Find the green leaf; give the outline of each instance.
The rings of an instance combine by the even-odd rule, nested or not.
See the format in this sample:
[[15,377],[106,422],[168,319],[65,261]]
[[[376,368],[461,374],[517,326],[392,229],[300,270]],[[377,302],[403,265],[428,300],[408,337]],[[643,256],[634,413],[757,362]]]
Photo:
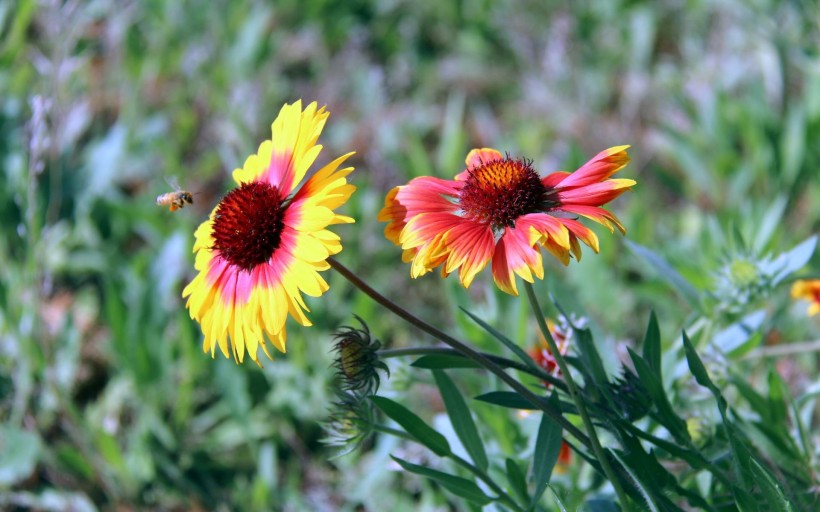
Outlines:
[[385,397],[379,396],[371,396],[370,398],[377,407],[386,415],[404,428],[404,430],[420,443],[428,448],[439,456],[446,456],[451,453],[451,449],[445,437],[429,426],[419,417],[414,413],[400,404]]
[[661,352],[662,354],[661,339],[657,317],[652,310],[643,343],[643,357],[650,367],[662,382]]
[[743,489],[733,485],[731,491],[732,489],[733,496],[738,509],[743,512],[757,511],[761,510],[759,500],[754,497]]
[[[473,399],[496,405],[512,409],[529,410],[541,410],[541,409],[522,397],[516,392],[496,391],[486,393],[476,397]],[[557,406],[556,410],[562,413],[577,414],[574,404],[564,401],[560,401]],[[539,402],[546,405],[548,407],[553,406],[544,399],[539,398]]]
[[[542,496],[546,489],[560,452],[562,440],[562,430],[561,426],[543,413],[538,430],[533,458],[533,476],[535,487],[530,506],[531,510]],[[555,407],[558,397],[554,393],[548,402]]]
[[34,433],[7,424],[0,426],[0,452],[2,456],[0,460],[0,486],[10,486],[29,477],[34,470],[40,457],[41,447],[40,438]]
[[736,476],[744,488],[733,489],[736,500],[744,500],[744,493],[751,496],[754,477],[750,468],[751,453],[736,431],[736,427],[730,420],[727,414],[728,404],[720,391],[710,378],[706,369],[686,333],[682,332],[684,350],[689,368],[698,383],[711,391],[717,404],[728,441],[732,451],[732,463]]
[[96,439],[97,450],[107,462],[110,465],[117,471],[124,474],[127,470],[125,460],[115,438],[112,435],[105,432],[97,432]]
[[610,398],[610,382],[599,353],[589,329],[576,329],[574,339],[578,346],[578,358],[582,364],[586,374],[591,376],[594,383],[598,390],[609,399]]
[[752,472],[755,476],[755,479],[769,505],[766,510],[779,510],[782,512],[793,512],[794,509],[781,488],[779,483],[775,480],[770,471],[757,461],[752,458]]
[[780,255],[772,262],[772,266],[777,269],[777,276],[771,281],[774,286],[790,275],[805,266],[811,258],[814,253],[817,243],[818,235],[814,235],[800,243],[789,251]]
[[759,224],[756,228],[753,244],[753,251],[756,253],[763,253],[766,246],[774,232],[780,229],[783,224],[782,219],[789,201],[785,195],[779,195],[772,201],[770,205],[764,213]]
[[752,409],[760,416],[763,421],[768,422],[769,414],[769,406],[767,400],[761,395],[743,378],[739,378],[736,376],[730,376],[730,381],[737,389],[740,393],[749,403]]
[[768,420],[771,424],[785,427],[788,423],[788,410],[786,400],[787,400],[788,392],[786,385],[778,372],[773,367],[769,369],[768,378],[768,385],[769,393],[767,402],[768,402],[769,419]]
[[454,430],[475,464],[484,472],[488,467],[488,461],[484,446],[468,407],[462,395],[448,375],[442,370],[433,370],[433,374],[441,395]]
[[713,339],[713,343],[724,353],[732,357],[736,357],[742,355],[755,346],[760,341],[760,337],[756,336],[766,317],[766,309],[761,309],[751,313],[717,333]]
[[491,326],[478,317],[463,308],[460,308],[472,319],[499,341],[501,342],[509,349],[525,364],[536,371],[540,371],[541,369],[525,351],[515,343]]
[[517,393],[504,391],[496,391],[494,392],[490,392],[480,395],[474,398],[477,400],[504,407],[513,409],[530,410],[536,410],[539,408]]
[[429,355],[425,355],[414,361],[410,366],[424,369],[448,369],[471,368],[481,368],[479,364],[464,356],[455,354],[433,354]]
[[516,461],[510,458],[506,458],[505,462],[507,479],[512,491],[521,502],[525,502],[529,501],[529,494],[525,475],[520,466]]
[[662,257],[649,249],[629,240],[625,240],[627,247],[651,266],[663,278],[676,290],[697,310],[701,310],[700,296],[696,288]]
[[61,443],[53,450],[57,458],[64,468],[86,479],[94,479],[95,470],[88,458],[74,446],[67,443]]
[[567,512],[567,510],[566,506],[563,502],[560,497],[552,486],[550,486],[550,489],[552,493],[554,502],[558,508],[559,512]]
[[[651,512],[656,512],[659,510],[654,501],[652,493],[647,489],[645,487],[639,476],[631,469],[629,464],[624,461],[622,457],[618,455],[617,451],[610,451],[630,477],[632,485],[638,490],[643,500],[641,504],[645,506],[645,508]],[[641,453],[641,455],[646,455],[645,453]]]
[[781,133],[780,148],[782,158],[781,175],[785,181],[784,185],[789,188],[794,182],[804,161],[807,137],[806,134],[807,125],[805,113],[805,109],[801,106],[795,106],[793,103],[787,110],[783,129]]
[[689,436],[686,424],[675,412],[669,400],[659,375],[657,375],[643,358],[629,348],[627,349],[639,378],[649,394],[655,407],[656,413],[656,419],[670,431],[677,441],[682,442],[689,442]]
[[714,384],[708,374],[708,372],[703,363],[685,332],[682,335],[685,354],[689,368],[698,383],[699,384],[709,389],[715,393],[720,394],[718,389]]
[[413,464],[397,457],[391,455],[391,458],[399,464],[404,469],[412,473],[417,474],[436,481],[449,491],[456,495],[480,506],[484,506],[495,500],[486,495],[474,482],[458,476],[452,475],[423,466]]

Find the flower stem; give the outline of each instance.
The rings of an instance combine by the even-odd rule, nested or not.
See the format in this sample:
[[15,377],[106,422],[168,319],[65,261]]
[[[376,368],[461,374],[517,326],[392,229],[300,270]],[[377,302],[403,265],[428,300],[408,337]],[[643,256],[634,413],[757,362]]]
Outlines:
[[327,260],[331,266],[350,282],[376,302],[413,326],[427,333],[451,347],[497,376],[530,403],[549,416],[583,444],[587,447],[591,447],[589,437],[573,424],[563,417],[560,411],[549,407],[547,403],[522,384],[505,372],[501,367],[486,356],[417,317],[394,302],[386,298],[338,261],[331,257]]
[[571,397],[581,417],[591,443],[591,447],[602,468],[605,475],[610,481],[620,502],[623,507],[628,506],[627,498],[616,473],[610,464],[607,455],[599,441],[594,425],[587,411],[583,400],[580,395],[578,388],[569,370],[568,364],[559,349],[547,325],[532,284],[525,281],[525,289],[538,325],[554,357],[568,388]]

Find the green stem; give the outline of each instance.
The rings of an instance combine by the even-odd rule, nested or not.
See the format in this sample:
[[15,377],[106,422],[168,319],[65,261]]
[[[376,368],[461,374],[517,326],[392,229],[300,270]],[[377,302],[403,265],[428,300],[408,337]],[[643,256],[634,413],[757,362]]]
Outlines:
[[[562,390],[566,392],[566,385],[563,381],[552,376],[539,368],[534,368],[516,361],[492,354],[482,352],[480,353],[502,367],[514,369],[546,381]],[[451,348],[439,347],[406,347],[395,349],[383,349],[378,351],[378,355],[382,359],[397,357],[424,355],[447,355],[465,357],[462,353]]]
[[507,373],[499,366],[489,358],[465,344],[415,316],[397,304],[382,295],[339,262],[332,257],[327,260],[329,264],[352,284],[379,304],[392,312],[413,326],[427,333],[446,344],[477,363],[494,374],[534,406],[549,416],[565,430],[587,447],[590,447],[590,439],[580,429],[563,417],[560,411],[552,409],[539,397]]
[[567,363],[550,332],[544,317],[533,287],[531,283],[525,281],[525,289],[538,325],[554,357],[568,388],[571,397],[581,417],[590,440],[592,449],[600,463],[605,475],[611,482],[619,501],[625,507],[629,505],[618,476],[610,464],[607,456],[599,440],[593,423],[587,411],[583,400],[571,374]]

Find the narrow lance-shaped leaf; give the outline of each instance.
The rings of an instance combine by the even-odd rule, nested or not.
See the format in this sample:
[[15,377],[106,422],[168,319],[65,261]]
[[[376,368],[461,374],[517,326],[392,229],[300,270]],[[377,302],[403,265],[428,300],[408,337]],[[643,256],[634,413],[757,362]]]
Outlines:
[[431,354],[422,356],[413,362],[411,366],[418,368],[429,369],[447,369],[470,368],[480,368],[481,366],[473,360],[459,354]]
[[[562,427],[548,416],[543,413],[537,434],[533,457],[533,478],[535,487],[530,506],[531,510],[540,499],[546,489],[560,452],[562,440]],[[554,392],[548,402],[557,408],[558,398]]]
[[705,366],[685,332],[682,335],[685,354],[689,368],[698,383],[710,390],[716,401],[732,452],[732,462],[737,478],[743,486],[733,489],[736,501],[745,499],[745,495],[752,495],[754,478],[751,467],[752,457],[748,447],[744,445],[743,440],[738,437],[735,426],[729,419],[727,414],[728,404],[719,389],[712,381]]
[[461,308],[466,314],[499,341],[501,342],[509,349],[525,364],[536,370],[541,370],[529,355],[520,347],[497,330],[485,322],[481,319],[465,309]]
[[[541,409],[514,392],[496,391],[485,393],[474,398],[477,400],[511,409],[524,410],[534,410]],[[562,413],[577,414],[574,404],[564,401],[559,401],[554,407],[556,412]],[[539,399],[540,403],[547,405],[547,407],[553,407],[552,404],[543,399]]]
[[651,369],[655,372],[662,382],[661,355],[661,338],[657,318],[652,310],[643,343],[643,357],[646,361]]
[[648,510],[651,512],[656,512],[659,510],[657,505],[655,503],[652,494],[639,477],[622,458],[618,455],[617,451],[611,451],[613,455],[630,477],[633,485],[638,491],[642,498],[641,504]]
[[511,489],[517,498],[522,502],[529,501],[529,494],[525,476],[519,464],[514,460],[510,458],[506,458],[505,463],[507,479]]
[[632,350],[628,348],[628,352],[631,358],[636,371],[642,383],[652,399],[657,415],[656,419],[668,429],[678,442],[688,442],[689,436],[686,424],[675,412],[667,396],[659,376],[655,373],[644,359]]
[[794,508],[790,502],[786,497],[780,485],[766,468],[756,460],[752,459],[751,464],[751,468],[756,477],[756,481],[760,490],[768,505],[767,510],[785,512],[793,512]]
[[598,391],[608,400],[612,399],[609,380],[598,350],[594,342],[591,332],[587,329],[575,329],[575,339],[578,349],[578,358],[582,364],[587,374],[591,376]]
[[433,374],[441,395],[454,430],[475,464],[485,472],[488,467],[488,461],[484,446],[468,407],[462,395],[445,371],[433,370]]
[[494,500],[485,494],[474,482],[467,479],[408,462],[400,458],[391,455],[391,458],[399,464],[405,470],[431,479],[439,483],[449,491],[456,495],[480,506],[485,506]]
[[404,428],[404,430],[420,443],[427,447],[439,456],[445,456],[451,454],[451,449],[445,437],[428,425],[414,413],[400,404],[385,397],[379,396],[371,396],[370,398],[377,407],[386,415]]

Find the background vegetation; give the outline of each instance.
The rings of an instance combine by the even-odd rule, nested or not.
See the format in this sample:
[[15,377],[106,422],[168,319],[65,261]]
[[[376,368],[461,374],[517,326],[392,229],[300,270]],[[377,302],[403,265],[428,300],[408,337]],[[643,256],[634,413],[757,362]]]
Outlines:
[[[485,274],[466,292],[454,281],[431,276],[413,282],[375,218],[387,189],[422,173],[452,178],[471,147],[489,146],[533,159],[540,172],[574,169],[603,148],[632,143],[633,162],[623,174],[639,185],[613,205],[633,241],[660,254],[712,304],[712,328],[719,329],[760,299],[764,313],[731,365],[764,395],[774,368],[817,426],[817,348],[784,355],[770,349],[818,339],[819,325],[788,299],[788,282],[763,299],[726,285],[732,262],[787,250],[820,229],[820,7],[813,1],[541,1],[317,0],[183,2],[18,0],[0,5],[0,508],[53,510],[138,509],[428,510],[466,507],[431,483],[400,471],[388,454],[419,461],[430,455],[390,438],[375,438],[362,452],[331,460],[319,423],[328,412],[332,331],[359,314],[387,347],[430,342],[389,317],[331,272],[331,293],[311,303],[315,328],[290,330],[288,354],[260,369],[202,355],[199,327],[188,319],[179,291],[192,276],[192,232],[230,185],[230,172],[270,134],[268,126],[284,102],[316,100],[330,109],[323,159],[354,149],[358,192],[343,210],[358,222],[338,229],[346,244],[340,258],[388,295],[439,325],[474,339],[480,331],[457,310],[461,304],[526,346],[536,339],[524,304],[496,292]],[[650,310],[656,311],[668,353],[680,353],[678,333],[695,317],[693,305],[618,237],[601,233],[602,251],[566,268],[550,261],[543,285],[567,310],[586,316],[614,362],[642,338]],[[404,392],[424,410],[442,410],[430,379],[393,360],[386,392]],[[475,405],[487,428],[506,432],[498,450],[524,454],[536,422],[496,418],[497,410]],[[579,503],[595,485],[588,467],[577,461],[556,482],[568,504]],[[196,194],[194,206],[172,214],[153,203],[172,177]],[[674,406],[696,410],[695,396],[684,387]],[[818,276],[817,255],[801,274]],[[483,349],[496,350],[484,335]]]

